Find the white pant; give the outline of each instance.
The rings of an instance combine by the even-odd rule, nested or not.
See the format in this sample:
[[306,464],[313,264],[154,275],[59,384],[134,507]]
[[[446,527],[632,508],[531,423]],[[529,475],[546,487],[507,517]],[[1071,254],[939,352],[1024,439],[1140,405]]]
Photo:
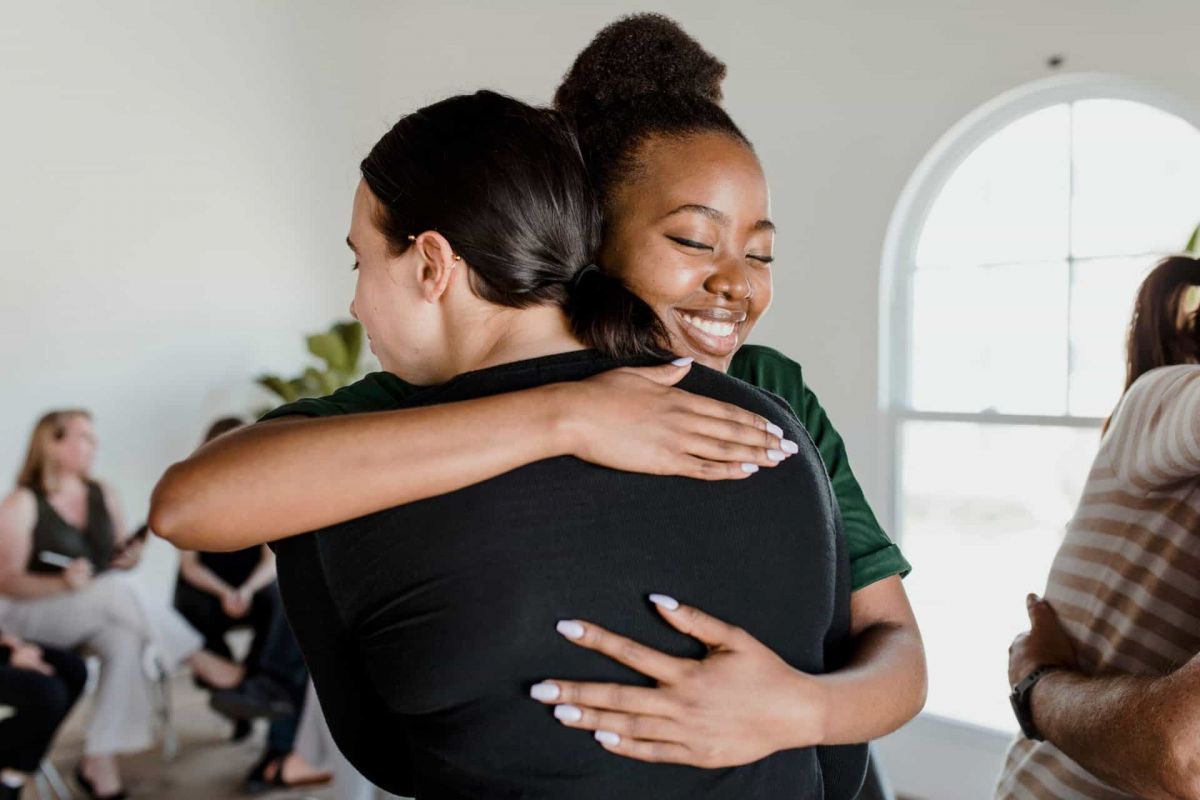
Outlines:
[[84,752],[88,755],[118,754],[146,749],[152,744],[152,711],[150,689],[143,665],[143,653],[153,644],[167,667],[173,669],[202,646],[202,638],[174,609],[146,598],[142,590],[124,573],[104,573],[79,590],[33,600],[0,600],[0,628],[32,641],[67,649],[83,647],[100,658],[101,666],[92,716],[87,728]]

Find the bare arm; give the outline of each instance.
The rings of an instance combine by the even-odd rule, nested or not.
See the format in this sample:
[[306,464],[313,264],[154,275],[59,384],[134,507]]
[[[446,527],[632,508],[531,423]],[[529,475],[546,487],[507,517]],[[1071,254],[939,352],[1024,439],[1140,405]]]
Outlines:
[[27,571],[26,566],[29,562],[33,528],[36,522],[36,500],[28,489],[19,489],[7,497],[0,505],[0,594],[16,599],[31,599],[51,596],[69,591],[70,587],[61,576],[33,574]]
[[610,751],[641,760],[673,762],[708,768],[746,764],[780,750],[826,744],[860,743],[894,730],[917,714],[925,701],[925,661],[920,636],[898,576],[865,587],[851,596],[852,628],[858,643],[850,664],[837,672],[821,676],[808,675],[792,667],[746,631],[669,598],[655,599],[660,614],[673,626],[709,646],[708,656],[698,661],[673,657],[582,620],[576,629],[559,631],[581,646],[596,650],[658,681],[653,690],[551,679],[531,689],[533,700],[578,709],[558,718],[568,726],[616,734],[617,739],[603,744]]
[[253,572],[247,578],[238,590],[248,597],[252,596],[260,590],[273,582],[276,578],[275,554],[265,544],[261,548],[260,561]]
[[1061,670],[1044,676],[1034,687],[1030,703],[1034,721],[1043,736],[1084,768],[1112,786],[1148,800],[1200,800],[1200,656],[1195,657],[1169,675],[1158,677],[1134,676],[1088,676],[1077,670],[1071,646],[1050,604],[1031,596],[1027,602],[1032,630],[1016,638],[1010,651],[1009,678],[1014,684],[1040,666],[1056,666]]
[[836,672],[815,678],[825,689],[825,725],[821,740],[823,744],[844,744],[868,741],[892,732],[916,716],[924,706],[927,689],[926,663],[921,635],[900,578],[893,576],[860,589],[851,595],[851,625],[855,651],[849,663]]
[[744,461],[765,468],[779,463],[767,451],[784,447],[761,417],[727,404],[671,388],[689,369],[667,365],[636,370],[620,369],[586,380],[440,405],[318,419],[290,418],[237,430],[214,440],[188,459],[169,468],[152,495],[150,519],[151,528],[183,550],[234,550],[330,525],[387,508],[466,487],[537,460],[569,454],[612,468],[712,479],[747,478]]

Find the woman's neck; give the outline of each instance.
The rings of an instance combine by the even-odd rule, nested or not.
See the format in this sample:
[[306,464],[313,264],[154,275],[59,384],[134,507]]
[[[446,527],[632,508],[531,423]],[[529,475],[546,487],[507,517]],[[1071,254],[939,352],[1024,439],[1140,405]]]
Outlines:
[[59,495],[79,490],[84,486],[84,478],[76,473],[58,469],[53,467],[47,467],[44,475],[43,484],[47,495]]
[[472,330],[469,325],[466,334],[452,344],[457,374],[580,349],[584,346],[571,330],[570,322],[560,306],[547,305],[524,309],[507,309],[491,314]]

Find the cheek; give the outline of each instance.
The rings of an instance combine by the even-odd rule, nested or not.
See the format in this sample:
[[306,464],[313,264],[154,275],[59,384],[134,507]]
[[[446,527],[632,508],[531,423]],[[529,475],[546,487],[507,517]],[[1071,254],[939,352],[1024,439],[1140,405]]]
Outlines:
[[657,308],[673,306],[702,288],[704,271],[686,263],[682,263],[675,253],[664,253],[654,254],[649,252],[633,260],[619,276],[629,286],[632,291],[653,307]]

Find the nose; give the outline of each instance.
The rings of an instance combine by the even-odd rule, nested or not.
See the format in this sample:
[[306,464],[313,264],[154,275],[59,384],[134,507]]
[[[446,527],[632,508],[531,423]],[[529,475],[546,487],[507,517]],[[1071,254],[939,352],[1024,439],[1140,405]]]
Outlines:
[[728,300],[740,301],[749,297],[752,291],[751,284],[746,271],[746,267],[736,260],[727,259],[717,263],[716,268],[705,282],[705,289],[713,294],[719,295]]

